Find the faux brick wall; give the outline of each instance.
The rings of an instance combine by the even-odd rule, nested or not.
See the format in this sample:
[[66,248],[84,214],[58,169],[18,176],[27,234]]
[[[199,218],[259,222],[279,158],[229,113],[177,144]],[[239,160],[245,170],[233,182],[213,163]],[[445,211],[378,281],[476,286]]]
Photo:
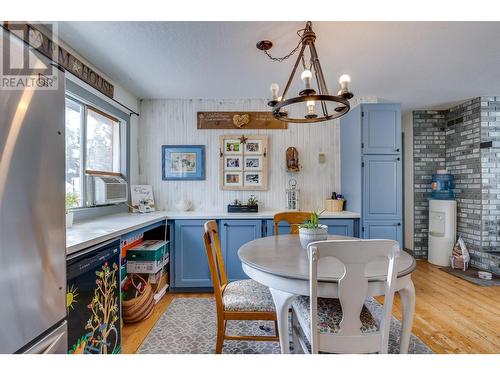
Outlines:
[[447,169],[455,178],[455,195],[457,202],[457,234],[464,239],[471,253],[472,263],[475,267],[492,271],[500,275],[500,97],[482,97],[473,99],[444,111],[413,111],[414,186],[415,228],[414,256],[418,258],[426,258],[428,249],[428,200],[430,196],[431,175],[438,169]]
[[[482,184],[482,246],[480,254],[474,254],[480,259],[478,267],[488,269],[500,275],[500,161],[500,97],[496,97],[481,97],[481,141],[484,147],[480,149],[481,160]],[[487,143],[491,141],[491,145]]]
[[480,117],[480,98],[475,98],[450,109],[447,114],[446,143],[446,169],[454,176],[455,186],[454,192],[457,203],[457,236],[461,236],[471,251],[479,251],[481,247],[481,170],[480,147],[481,124]]
[[428,212],[429,206],[428,201],[431,191],[431,183],[432,175],[436,170],[445,168],[445,161],[446,117],[447,111],[413,111],[413,147],[414,169],[414,244],[413,255],[418,258],[426,259],[428,250]]

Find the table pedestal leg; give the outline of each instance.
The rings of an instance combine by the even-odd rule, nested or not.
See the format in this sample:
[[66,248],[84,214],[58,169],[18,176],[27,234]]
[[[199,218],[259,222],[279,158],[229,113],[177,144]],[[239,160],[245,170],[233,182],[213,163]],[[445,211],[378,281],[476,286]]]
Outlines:
[[293,299],[296,295],[286,292],[270,288],[269,288],[272,295],[276,310],[281,351],[282,354],[289,354],[289,341],[288,316],[288,312],[291,305]]
[[415,309],[415,291],[414,284],[410,278],[405,287],[399,290],[398,293],[400,295],[402,306],[402,323],[400,343],[400,354],[407,354],[409,346],[413,322]]

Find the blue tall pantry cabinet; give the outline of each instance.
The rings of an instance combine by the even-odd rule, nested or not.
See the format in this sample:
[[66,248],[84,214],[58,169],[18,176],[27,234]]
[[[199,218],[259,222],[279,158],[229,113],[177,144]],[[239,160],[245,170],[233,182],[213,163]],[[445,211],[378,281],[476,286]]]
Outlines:
[[398,241],[403,249],[403,216],[402,147],[401,113],[399,104],[380,104],[362,104],[352,109],[350,113],[340,120],[341,152],[341,188],[346,200],[346,210],[361,213],[360,232],[360,237],[370,239],[393,239]]

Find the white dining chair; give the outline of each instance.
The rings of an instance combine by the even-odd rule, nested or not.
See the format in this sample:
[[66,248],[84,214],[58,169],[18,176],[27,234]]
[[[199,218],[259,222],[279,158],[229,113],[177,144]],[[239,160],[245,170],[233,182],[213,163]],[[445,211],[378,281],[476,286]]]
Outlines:
[[[298,349],[315,354],[319,352],[340,353],[387,353],[395,283],[397,274],[397,262],[400,252],[399,242],[389,240],[330,240],[314,242],[308,245],[310,288],[310,297],[301,296],[296,298],[292,304],[293,311],[292,322],[295,351]],[[364,304],[368,293],[368,280],[365,276],[365,269],[370,262],[372,267],[381,267],[382,275],[386,275],[385,290],[381,291],[384,296],[383,314],[378,321]],[[318,298],[318,262],[320,268],[332,266],[332,257],[344,267],[344,273],[338,284],[338,298]]]

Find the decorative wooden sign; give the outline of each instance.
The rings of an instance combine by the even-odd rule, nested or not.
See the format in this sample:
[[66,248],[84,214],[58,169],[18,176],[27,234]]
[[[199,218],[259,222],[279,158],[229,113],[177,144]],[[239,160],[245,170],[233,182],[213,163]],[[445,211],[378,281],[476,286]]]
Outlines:
[[222,190],[267,190],[268,152],[268,140],[267,136],[242,135],[241,137],[234,135],[220,135],[220,148],[219,152],[220,162],[220,186]]
[[[43,30],[39,30],[36,26],[28,23],[16,23],[4,22],[4,27],[10,30],[20,37],[28,44],[35,49],[70,72],[83,81],[110,98],[114,97],[114,86],[88,66],[72,54],[54,42],[51,37],[47,36]],[[32,37],[36,34],[36,38]]]
[[197,112],[197,128],[200,129],[288,129],[288,123],[277,120],[273,117],[271,112]]

